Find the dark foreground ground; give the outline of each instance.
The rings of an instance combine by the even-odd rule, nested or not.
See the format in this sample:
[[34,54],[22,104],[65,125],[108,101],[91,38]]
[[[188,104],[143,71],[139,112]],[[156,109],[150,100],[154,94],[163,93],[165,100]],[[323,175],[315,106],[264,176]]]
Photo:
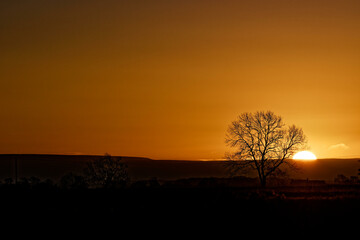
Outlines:
[[[256,178],[227,178],[222,162],[160,161],[136,158],[123,158],[129,169],[132,184],[123,189],[91,189],[85,188],[67,189],[58,185],[61,177],[70,172],[77,174],[82,172],[86,162],[103,156],[17,155],[0,155],[0,176],[2,180],[0,187],[0,228],[2,232],[15,228],[11,236],[15,237],[19,234],[30,234],[25,229],[30,229],[37,235],[51,228],[51,234],[44,237],[51,239],[62,233],[66,233],[66,238],[74,238],[73,231],[80,232],[79,238],[84,239],[84,235],[91,235],[95,232],[101,232],[101,239],[107,239],[106,234],[113,233],[117,238],[136,239],[140,236],[150,238],[163,236],[167,239],[180,238],[196,238],[203,239],[207,237],[225,239],[234,238],[239,239],[262,236],[269,238],[293,238],[298,236],[312,238],[314,232],[318,232],[318,237],[330,236],[334,233],[340,233],[341,240],[347,234],[353,238],[358,236],[360,227],[360,184],[331,184],[327,181],[311,180],[316,179],[331,180],[338,174],[352,175],[357,174],[358,158],[339,165],[337,160],[325,160],[309,164],[298,180],[276,181],[267,189],[259,189]],[[13,180],[15,159],[17,160],[19,184],[15,185]],[[28,180],[37,184],[28,185]],[[30,179],[33,175],[40,179]]]
[[187,230],[206,231],[209,235],[213,231],[237,232],[241,234],[276,233],[283,231],[294,231],[298,234],[314,230],[339,231],[358,231],[360,212],[360,185],[331,185],[321,186],[275,187],[264,189],[253,187],[197,187],[193,188],[160,186],[154,187],[132,187],[124,189],[87,189],[67,190],[54,187],[41,186],[30,188],[12,185],[3,185],[0,189],[1,198],[0,203],[1,219],[12,225],[25,225],[34,224],[40,228],[50,226],[65,230],[71,228],[83,229],[79,226],[87,226],[86,231],[104,226],[120,232],[135,228],[135,234],[150,230],[159,231],[171,230],[173,234],[180,234]]

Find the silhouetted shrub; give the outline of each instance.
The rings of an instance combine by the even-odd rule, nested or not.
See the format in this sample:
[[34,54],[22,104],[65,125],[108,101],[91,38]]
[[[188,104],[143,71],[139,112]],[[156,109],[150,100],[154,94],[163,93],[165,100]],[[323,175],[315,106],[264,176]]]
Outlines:
[[60,188],[67,189],[83,189],[88,187],[88,185],[86,182],[85,178],[83,176],[72,174],[74,173],[69,173],[65,175],[60,179]]
[[152,178],[148,180],[140,180],[132,183],[131,188],[157,188],[161,186],[159,182],[155,176],[154,178]]
[[13,183],[13,179],[11,178],[6,178],[3,180],[4,184],[9,185]]
[[105,156],[99,159],[88,162],[87,166],[84,170],[86,180],[89,185],[93,187],[108,188],[120,188],[125,187],[129,180],[129,176],[127,170],[127,165],[118,157],[113,157],[109,154],[105,154]]
[[29,181],[30,185],[34,186],[40,184],[41,181],[42,180],[34,176],[31,176],[29,179]]

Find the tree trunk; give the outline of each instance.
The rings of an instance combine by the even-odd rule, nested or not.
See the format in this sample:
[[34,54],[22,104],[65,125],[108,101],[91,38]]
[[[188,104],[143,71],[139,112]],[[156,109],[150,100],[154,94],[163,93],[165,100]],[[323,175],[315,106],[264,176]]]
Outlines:
[[262,188],[265,188],[266,186],[266,176],[262,176],[261,178],[260,176],[260,183]]

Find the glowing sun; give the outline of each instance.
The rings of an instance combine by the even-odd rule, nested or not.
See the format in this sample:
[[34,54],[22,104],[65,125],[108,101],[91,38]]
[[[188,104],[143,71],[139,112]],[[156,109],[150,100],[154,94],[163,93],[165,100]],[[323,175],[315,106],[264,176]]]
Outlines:
[[312,152],[308,151],[303,151],[296,153],[293,157],[294,160],[316,160],[317,158]]

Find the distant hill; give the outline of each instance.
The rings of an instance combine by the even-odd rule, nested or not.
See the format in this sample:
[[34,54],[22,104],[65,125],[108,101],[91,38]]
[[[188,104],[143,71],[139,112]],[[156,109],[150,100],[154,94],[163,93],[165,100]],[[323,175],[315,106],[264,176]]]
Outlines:
[[293,173],[292,176],[295,178],[300,178],[319,179],[323,180],[332,181],[338,174],[342,174],[346,176],[357,176],[358,172],[358,169],[360,169],[360,159],[356,159],[319,159],[315,161],[303,162],[299,162],[298,164],[301,170],[297,173]]
[[[25,154],[18,155],[10,154],[4,154],[0,156],[0,179],[14,177],[14,160],[17,159],[18,163],[18,170],[19,178],[34,176],[41,178],[48,178],[56,180],[68,172],[81,173],[88,161],[103,157],[96,155],[47,155]],[[129,174],[133,180],[147,179],[155,177],[159,179],[172,180],[183,178],[220,177],[226,177],[228,176],[224,167],[224,161],[199,161],[165,160],[153,160],[148,158],[130,157],[122,157],[129,167]],[[290,177],[297,178],[301,178],[318,179],[331,181],[339,174],[343,174],[346,176],[356,175],[360,166],[359,159],[320,159],[312,162],[299,162],[299,166],[301,167],[301,171],[292,173]]]
[[[48,155],[26,154],[15,155],[13,154],[4,154],[0,156],[0,179],[2,179],[15,176],[14,165],[15,158],[18,162],[18,172],[19,178],[24,177],[36,176],[40,178],[48,178],[56,180],[60,178],[65,174],[69,172],[77,173],[81,173],[86,166],[86,162],[103,157],[104,156],[92,155]],[[199,161],[163,160],[153,160],[148,158],[132,157],[123,156],[122,159],[127,163],[130,176],[133,180],[143,179],[147,179],[155,177],[159,179],[172,179],[196,177],[222,177],[226,176],[226,172],[222,166],[224,162],[216,161],[211,162]]]

